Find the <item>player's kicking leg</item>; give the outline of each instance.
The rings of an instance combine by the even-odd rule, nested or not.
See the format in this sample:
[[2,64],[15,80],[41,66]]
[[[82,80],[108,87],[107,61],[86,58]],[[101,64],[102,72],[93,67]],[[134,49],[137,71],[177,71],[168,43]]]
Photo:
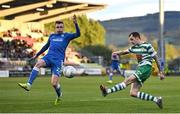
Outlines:
[[156,103],[160,109],[163,109],[163,106],[162,97],[157,97],[157,99]]
[[100,89],[102,93],[102,94],[104,97],[107,96],[108,92],[107,94],[107,90],[105,86],[104,85],[100,85]]
[[37,76],[39,71],[39,68],[38,67],[34,67],[29,77],[28,83],[18,83],[19,86],[27,91],[30,91],[31,87],[31,86],[33,82]]
[[32,86],[28,83],[18,83],[19,86],[27,91],[30,91],[31,87]]
[[119,83],[114,86],[110,88],[106,88],[105,86],[101,85],[100,84],[100,89],[102,93],[102,94],[104,97],[111,93],[113,93],[119,91],[120,91],[126,88],[126,84],[124,82],[120,82],[122,83]]
[[19,86],[27,91],[30,91],[33,81],[35,80],[39,72],[39,68],[46,65],[44,60],[42,59],[38,61],[31,72],[30,77],[29,75],[29,79],[27,83],[18,83]]
[[19,86],[27,91],[30,91],[31,87],[31,86],[33,82],[37,76],[39,71],[39,68],[35,66],[31,72],[30,76],[29,77],[28,83],[18,83]]

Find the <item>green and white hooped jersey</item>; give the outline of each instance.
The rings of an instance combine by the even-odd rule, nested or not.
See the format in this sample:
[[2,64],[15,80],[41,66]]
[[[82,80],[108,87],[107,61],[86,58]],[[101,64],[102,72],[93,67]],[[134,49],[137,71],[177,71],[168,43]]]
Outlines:
[[152,65],[153,57],[154,56],[158,53],[154,50],[154,49],[150,43],[148,43],[144,42],[144,43],[136,45],[133,46],[128,49],[129,52],[132,53],[136,54],[136,55],[138,62],[138,66],[147,65],[147,64]]

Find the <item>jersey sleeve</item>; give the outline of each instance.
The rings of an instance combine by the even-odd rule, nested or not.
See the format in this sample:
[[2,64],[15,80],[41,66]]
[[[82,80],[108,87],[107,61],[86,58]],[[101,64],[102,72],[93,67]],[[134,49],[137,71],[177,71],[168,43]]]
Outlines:
[[147,50],[148,52],[152,57],[156,55],[157,53],[151,44],[150,44]]
[[79,27],[77,23],[75,23],[76,32],[74,33],[68,33],[68,39],[71,40],[80,36],[80,31]]
[[130,53],[134,53],[133,52],[132,48],[134,47],[130,47],[126,50]]
[[36,55],[37,57],[47,50],[49,48],[50,42],[50,37],[52,36],[50,36],[47,42]]

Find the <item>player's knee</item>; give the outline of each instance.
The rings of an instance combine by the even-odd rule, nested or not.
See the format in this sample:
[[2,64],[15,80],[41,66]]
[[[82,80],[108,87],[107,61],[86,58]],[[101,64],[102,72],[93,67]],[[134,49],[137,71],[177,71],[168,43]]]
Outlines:
[[55,87],[58,85],[57,81],[53,80],[52,79],[51,84],[54,88]]
[[137,92],[135,91],[130,91],[130,96],[132,97],[136,97],[137,96]]
[[41,62],[37,62],[35,65],[35,67],[39,68],[43,66],[43,63]]
[[51,85],[54,87],[58,86],[57,85],[57,83],[53,81],[52,80]]
[[35,64],[36,65],[34,66],[39,68],[41,64],[38,62]]
[[54,74],[52,75],[51,84],[54,88],[55,87],[58,85],[58,77]]

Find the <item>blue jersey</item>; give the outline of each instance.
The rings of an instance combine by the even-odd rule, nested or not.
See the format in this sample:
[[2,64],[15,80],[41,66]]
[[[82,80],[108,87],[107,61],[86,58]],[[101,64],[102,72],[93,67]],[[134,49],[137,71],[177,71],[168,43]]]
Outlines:
[[64,60],[65,56],[65,52],[67,47],[69,43],[72,39],[77,38],[73,36],[75,35],[73,34],[67,33],[64,33],[60,34],[51,34],[51,36],[50,36],[48,41],[49,45],[49,49],[47,55],[50,56],[56,57],[58,60]]
[[111,60],[114,61],[119,61],[119,55],[116,54],[112,54],[111,56]]
[[55,34],[51,34],[49,38],[47,43],[44,46],[37,54],[37,56],[38,56],[48,49],[49,47],[49,50],[47,54],[49,56],[57,59],[58,60],[63,60],[64,62],[65,55],[65,51],[68,45],[71,40],[80,36],[80,32],[79,28],[77,24],[75,24],[76,29],[76,33],[67,33]]
[[115,54],[112,54],[111,57],[112,62],[111,63],[111,69],[114,70],[120,70],[120,65],[119,67],[120,64],[119,59],[119,55]]

